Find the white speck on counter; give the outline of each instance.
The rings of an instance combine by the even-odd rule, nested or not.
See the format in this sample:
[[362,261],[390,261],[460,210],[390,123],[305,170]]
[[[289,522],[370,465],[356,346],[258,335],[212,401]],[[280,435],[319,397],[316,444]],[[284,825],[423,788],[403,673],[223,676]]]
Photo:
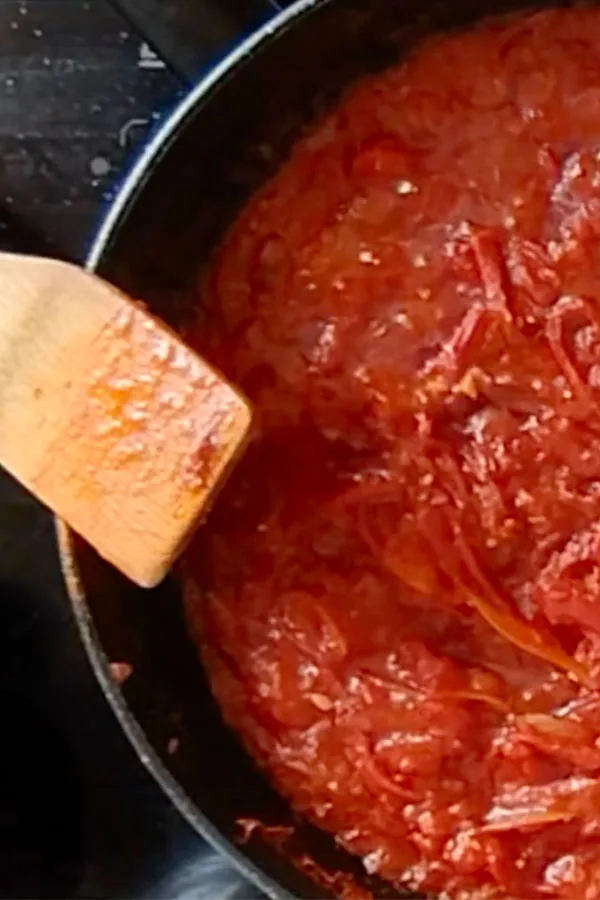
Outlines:
[[109,161],[103,157],[98,156],[92,159],[89,165],[92,175],[96,177],[101,177],[107,175],[111,169],[111,165]]

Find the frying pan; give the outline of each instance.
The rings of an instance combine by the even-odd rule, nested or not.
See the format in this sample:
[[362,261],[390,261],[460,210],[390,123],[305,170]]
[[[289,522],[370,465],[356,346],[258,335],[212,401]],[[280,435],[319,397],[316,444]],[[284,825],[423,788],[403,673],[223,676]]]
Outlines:
[[[308,122],[328,108],[347,84],[363,73],[389,65],[429,30],[465,25],[485,14],[507,11],[514,4],[509,0],[489,4],[479,0],[299,0],[235,49],[195,86],[144,150],[123,186],[92,247],[88,265],[132,295],[145,298],[154,312],[179,329],[199,315],[196,284],[213,248],[243,202],[279,164]],[[246,876],[272,898],[332,896],[297,867],[290,857],[307,855],[326,873],[345,872],[380,897],[391,891],[366,877],[359,863],[335,847],[333,840],[306,825],[298,827],[294,849],[282,854],[258,834],[241,848],[236,842],[239,817],[280,825],[292,822],[290,811],[252,764],[222,722],[185,629],[177,581],[174,575],[152,592],[143,592],[124,580],[59,521],[58,530],[61,558],[74,611],[93,668],[112,708],[141,759],[176,806],[198,832],[230,857]],[[110,676],[109,661],[129,662],[133,675],[119,688]],[[189,71],[189,31],[182,70]]]

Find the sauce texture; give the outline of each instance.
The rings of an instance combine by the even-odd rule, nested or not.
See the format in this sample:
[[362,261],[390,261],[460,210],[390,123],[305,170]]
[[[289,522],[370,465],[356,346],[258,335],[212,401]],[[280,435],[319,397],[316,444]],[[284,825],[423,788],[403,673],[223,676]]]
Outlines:
[[256,406],[257,425],[250,449],[185,558],[187,614],[224,716],[281,793],[302,813],[362,859],[367,870],[399,884],[456,897],[600,899],[600,10],[580,7],[485,23],[471,31],[430,39],[397,67],[359,83],[332,113],[296,145],[289,160],[243,211],[223,243],[201,292],[210,312],[195,336],[196,347],[245,391]]

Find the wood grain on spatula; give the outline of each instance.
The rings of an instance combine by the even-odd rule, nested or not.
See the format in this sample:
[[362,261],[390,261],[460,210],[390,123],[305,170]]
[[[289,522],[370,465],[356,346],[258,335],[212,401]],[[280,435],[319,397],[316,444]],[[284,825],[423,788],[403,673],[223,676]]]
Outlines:
[[106,282],[74,266],[51,260],[0,254],[0,463],[112,563],[140,585],[151,587],[162,579],[210,504],[214,492],[244,445],[252,416],[245,398],[165,326]]

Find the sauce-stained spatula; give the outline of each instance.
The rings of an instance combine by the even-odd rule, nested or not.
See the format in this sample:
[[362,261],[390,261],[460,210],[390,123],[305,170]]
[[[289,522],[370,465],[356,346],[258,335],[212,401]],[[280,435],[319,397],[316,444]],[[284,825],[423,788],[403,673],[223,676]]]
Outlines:
[[244,445],[251,421],[251,409],[245,399],[220,375],[164,325],[111,285],[75,266],[48,259],[0,254],[0,464],[125,574],[142,586],[151,587],[163,578],[210,503],[216,489]]

